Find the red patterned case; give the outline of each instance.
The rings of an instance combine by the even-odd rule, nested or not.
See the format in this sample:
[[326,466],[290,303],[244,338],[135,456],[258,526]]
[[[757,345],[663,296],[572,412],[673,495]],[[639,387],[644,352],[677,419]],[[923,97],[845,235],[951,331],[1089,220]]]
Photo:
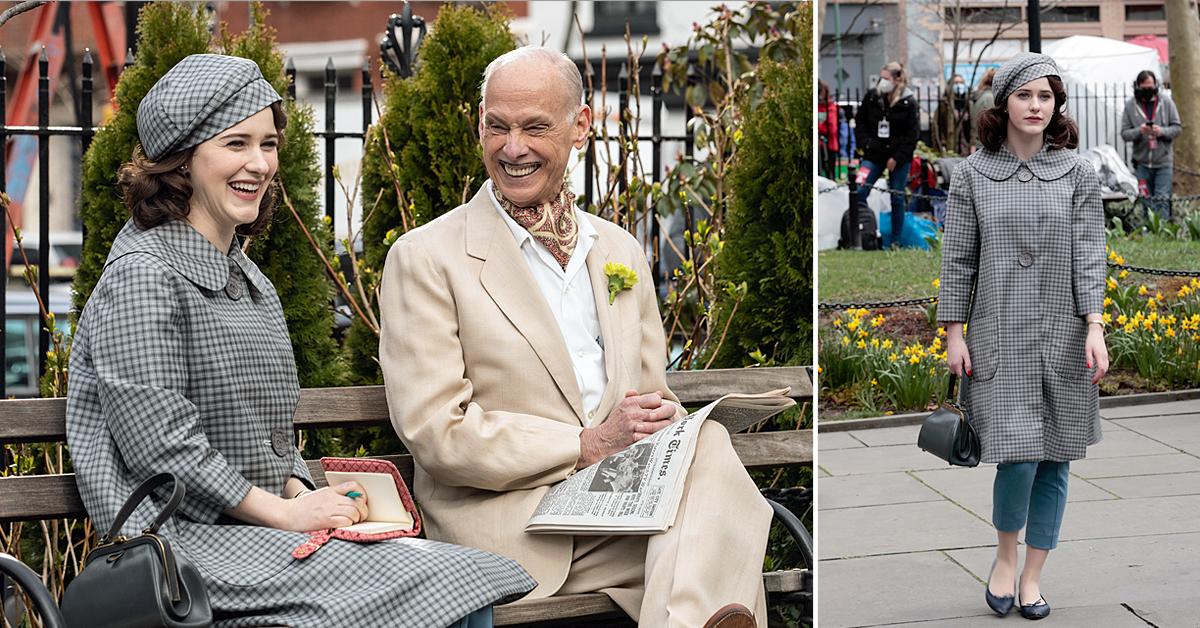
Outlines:
[[309,538],[292,552],[292,556],[297,559],[303,559],[315,552],[332,538],[362,543],[367,543],[396,538],[419,536],[421,529],[421,522],[419,513],[408,489],[399,471],[394,464],[387,460],[368,458],[349,458],[323,457],[320,461],[324,471],[372,473],[383,473],[393,475],[403,507],[412,515],[414,522],[412,529],[373,534],[358,533],[336,528],[320,530],[311,532]]

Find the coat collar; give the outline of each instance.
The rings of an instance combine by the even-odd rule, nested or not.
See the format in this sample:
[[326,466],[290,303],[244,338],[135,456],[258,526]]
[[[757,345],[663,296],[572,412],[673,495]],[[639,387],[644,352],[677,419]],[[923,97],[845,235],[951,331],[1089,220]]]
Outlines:
[[224,289],[230,280],[230,274],[235,266],[240,269],[250,284],[261,293],[269,292],[269,282],[253,262],[242,253],[240,240],[236,239],[228,254],[224,255],[188,223],[181,220],[170,220],[153,228],[142,230],[130,219],[115,239],[106,262],[106,266],[122,256],[139,251],[156,256],[190,281],[208,290],[214,291]]
[[993,180],[1000,181],[1011,178],[1023,164],[1034,175],[1044,181],[1052,181],[1064,176],[1074,168],[1078,160],[1076,155],[1065,149],[1054,149],[1046,145],[1027,161],[1021,162],[1006,146],[1002,145],[995,151],[983,148],[967,158],[967,162],[977,171]]

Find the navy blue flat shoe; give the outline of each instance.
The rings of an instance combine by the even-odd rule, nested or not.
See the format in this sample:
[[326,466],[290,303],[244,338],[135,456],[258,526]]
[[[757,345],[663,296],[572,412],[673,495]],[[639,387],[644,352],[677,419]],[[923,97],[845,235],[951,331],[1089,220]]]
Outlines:
[[990,579],[995,567],[996,561],[994,561],[989,573],[988,583],[985,586],[985,600],[989,608],[999,616],[1003,617],[1009,613],[1014,606],[1015,595],[1001,596],[996,596],[990,590]]
[[1030,620],[1038,620],[1047,617],[1051,611],[1050,605],[1045,601],[1044,597],[1040,596],[1035,602],[1027,605],[1018,603],[1021,616]]

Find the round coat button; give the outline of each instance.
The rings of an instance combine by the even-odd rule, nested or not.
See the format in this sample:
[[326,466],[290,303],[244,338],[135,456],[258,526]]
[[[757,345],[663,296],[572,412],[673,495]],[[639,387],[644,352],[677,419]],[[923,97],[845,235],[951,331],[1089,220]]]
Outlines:
[[1034,259],[1031,253],[1027,252],[1021,252],[1018,257],[1018,263],[1023,267],[1028,267],[1032,265]]
[[1018,173],[1018,177],[1019,181],[1024,182],[1029,182],[1033,178],[1033,174],[1029,171],[1022,168]]
[[291,454],[292,442],[292,435],[290,430],[283,428],[277,428],[271,432],[271,446],[275,454],[281,457],[286,457]]

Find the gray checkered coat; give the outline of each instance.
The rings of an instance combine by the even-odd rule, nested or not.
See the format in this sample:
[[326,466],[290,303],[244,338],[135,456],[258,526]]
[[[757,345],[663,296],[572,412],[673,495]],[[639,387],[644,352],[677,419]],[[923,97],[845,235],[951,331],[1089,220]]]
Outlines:
[[[188,494],[167,534],[205,578],[218,626],[445,626],[476,609],[524,593],[536,585],[514,561],[486,552],[418,539],[364,545],[334,540],[302,562],[289,556],[307,535],[238,523],[220,514],[239,503],[252,485],[279,495],[290,475],[312,482],[296,447],[281,456],[272,450],[270,435],[275,428],[290,429],[299,391],[289,336],[274,287],[236,246],[224,256],[187,223],[173,221],[145,232],[128,223],[115,240],[102,277],[81,316],[70,361],[72,379],[67,408],[67,437],[82,498],[98,529],[107,529],[127,496],[140,481],[157,472],[172,471],[185,481]],[[125,532],[137,534],[153,517],[147,504],[128,521]]]
[[982,442],[982,463],[1083,459],[1087,446],[1101,440],[1097,387],[1091,383],[1084,350],[1087,329],[1085,314],[1102,312],[1105,276],[1105,241],[1098,178],[1089,164],[1071,151],[1043,149],[1027,162],[1021,162],[1003,146],[999,151],[979,150],[956,168],[951,183],[942,253],[938,321],[966,321],[973,282],[979,277],[966,337],[974,374],[967,379],[964,397],[969,414]]

